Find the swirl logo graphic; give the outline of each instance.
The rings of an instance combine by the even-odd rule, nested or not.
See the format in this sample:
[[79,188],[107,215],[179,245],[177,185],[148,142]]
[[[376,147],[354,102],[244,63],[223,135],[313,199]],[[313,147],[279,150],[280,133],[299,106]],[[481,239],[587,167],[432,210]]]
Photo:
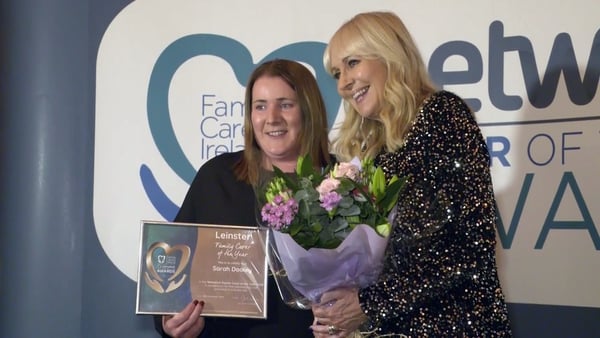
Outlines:
[[[190,184],[195,174],[196,170],[185,155],[177,139],[169,116],[168,95],[169,86],[174,74],[181,65],[190,58],[201,55],[208,55],[220,57],[230,65],[238,82],[243,86],[253,69],[262,62],[270,59],[279,58],[292,59],[310,65],[313,69],[320,89],[324,97],[328,115],[329,126],[331,127],[339,109],[340,100],[337,94],[334,80],[327,73],[322,64],[322,58],[326,44],[319,42],[299,42],[284,46],[274,51],[255,64],[248,49],[237,41],[224,36],[209,34],[196,34],[183,37],[175,41],[162,52],[155,64],[150,77],[147,101],[148,122],[153,139],[161,155],[168,165],[181,179]],[[159,213],[167,220],[173,220],[179,207],[167,196],[147,164],[142,164],[139,173],[144,190],[148,198]]]

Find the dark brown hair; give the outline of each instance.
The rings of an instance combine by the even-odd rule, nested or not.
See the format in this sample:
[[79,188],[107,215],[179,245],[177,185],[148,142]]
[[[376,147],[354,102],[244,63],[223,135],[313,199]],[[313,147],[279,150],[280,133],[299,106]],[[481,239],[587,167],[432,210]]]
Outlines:
[[251,120],[253,89],[255,82],[262,77],[278,77],[284,80],[296,93],[302,116],[302,129],[300,135],[300,154],[310,156],[315,166],[323,167],[330,163],[328,131],[327,126],[327,117],[325,104],[314,76],[307,68],[298,62],[282,59],[275,59],[261,64],[251,74],[246,87],[244,106],[244,125],[245,135],[244,142],[245,146],[243,158],[236,164],[234,170],[237,178],[254,186],[258,184],[263,153],[256,140]]

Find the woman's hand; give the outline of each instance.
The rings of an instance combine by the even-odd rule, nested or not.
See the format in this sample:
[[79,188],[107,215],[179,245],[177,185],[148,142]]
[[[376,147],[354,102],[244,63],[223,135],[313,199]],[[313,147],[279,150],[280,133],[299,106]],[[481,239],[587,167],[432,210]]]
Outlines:
[[322,338],[340,338],[347,337],[359,329],[361,325],[368,319],[360,307],[357,289],[347,288],[341,288],[324,293],[321,298],[321,302],[312,306],[313,315],[315,319],[311,328],[315,337]]
[[204,305],[204,301],[195,300],[189,304],[179,313],[172,316],[168,315],[162,316],[162,326],[165,333],[174,338],[194,338],[198,337],[204,328],[205,320],[201,315]]

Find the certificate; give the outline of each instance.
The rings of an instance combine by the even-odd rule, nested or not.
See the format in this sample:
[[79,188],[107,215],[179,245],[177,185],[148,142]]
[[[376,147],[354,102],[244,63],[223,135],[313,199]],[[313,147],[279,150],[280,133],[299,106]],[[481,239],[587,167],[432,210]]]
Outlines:
[[136,314],[173,314],[179,312],[193,300],[205,301],[203,316],[257,318],[266,319],[267,256],[265,251],[267,238],[265,230],[257,227],[146,221],[142,221],[141,230],[136,305]]

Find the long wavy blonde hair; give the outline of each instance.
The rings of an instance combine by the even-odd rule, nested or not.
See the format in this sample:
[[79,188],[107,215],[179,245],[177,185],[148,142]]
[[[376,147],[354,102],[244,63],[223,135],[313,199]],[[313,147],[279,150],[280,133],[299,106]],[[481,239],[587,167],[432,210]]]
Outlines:
[[[354,56],[381,61],[386,66],[387,76],[381,100],[383,106],[376,119],[363,119],[360,115],[348,102],[344,101],[346,115],[333,144],[333,151],[340,160],[348,160],[355,156],[362,158],[373,157],[383,150],[393,152],[402,146],[404,139],[418,112],[420,106],[436,89],[428,74],[420,53],[409,32],[399,17],[392,12],[366,12],[358,14],[341,26],[332,37],[324,53],[324,64],[327,71],[333,75],[331,60],[333,54],[338,57]],[[367,149],[360,149],[365,145]]]

